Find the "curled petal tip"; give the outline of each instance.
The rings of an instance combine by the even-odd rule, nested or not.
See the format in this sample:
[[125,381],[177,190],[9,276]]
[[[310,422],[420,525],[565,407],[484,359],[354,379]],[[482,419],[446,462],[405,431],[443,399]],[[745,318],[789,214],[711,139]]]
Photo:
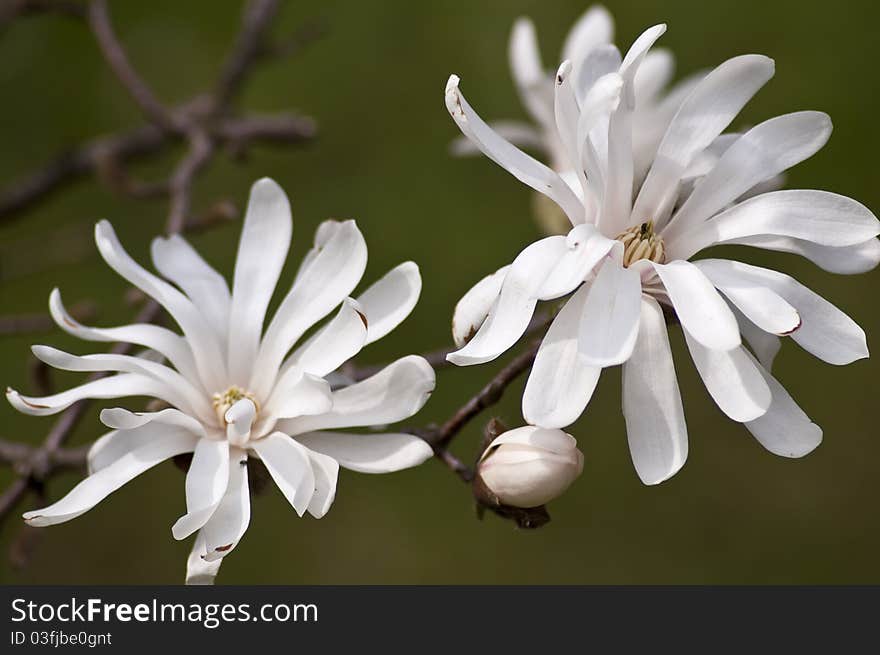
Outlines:
[[556,82],[558,86],[562,84],[566,81],[568,75],[572,69],[572,64],[570,60],[564,60],[557,70]]

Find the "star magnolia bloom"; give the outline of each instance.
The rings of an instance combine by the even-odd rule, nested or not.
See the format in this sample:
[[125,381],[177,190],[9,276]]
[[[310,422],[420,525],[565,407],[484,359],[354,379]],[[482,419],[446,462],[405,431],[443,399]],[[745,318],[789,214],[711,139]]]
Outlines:
[[[685,462],[688,447],[686,427],[667,334],[664,308],[679,319],[693,360],[712,398],[731,419],[743,423],[770,452],[789,457],[801,457],[819,445],[822,434],[768,371],[783,336],[790,336],[803,348],[826,362],[843,365],[868,355],[864,332],[844,313],[790,277],[774,271],[726,259],[687,261],[702,249],[717,244],[741,244],[801,254],[831,272],[854,273],[871,269],[880,261],[879,223],[870,211],[854,200],[824,191],[792,190],[761,193],[767,181],[821,149],[831,133],[830,119],[820,112],[800,112],[771,119],[738,136],[721,134],[748,101],[774,74],[774,61],[760,55],[735,56],[704,77],[682,103],[665,132],[644,182],[635,182],[632,119],[638,100],[635,79],[651,45],[666,29],[661,24],[640,35],[619,66],[601,67],[590,54],[580,66],[595,72],[591,78],[573,76],[569,61],[558,69],[554,105],[557,130],[578,176],[574,189],[555,172],[517,149],[483,122],[460,93],[457,76],[451,77],[446,90],[446,105],[459,127],[483,152],[523,182],[552,199],[566,213],[573,227],[568,235],[547,237],[528,246],[511,264],[479,282],[459,301],[453,321],[454,338],[463,347],[447,359],[464,366],[490,361],[512,346],[524,332],[538,302],[570,295],[542,341],[523,396],[523,414],[528,423],[549,428],[565,427],[575,421],[588,404],[602,368],[623,363],[623,406],[633,463],[643,482],[654,485],[672,476]],[[741,334],[751,346],[757,359],[741,345]]]
[[[89,328],[74,321],[64,308],[57,288],[50,296],[50,311],[60,327],[72,335],[92,341],[131,343],[157,352],[169,365],[134,356],[107,354],[76,356],[43,345],[32,348],[37,358],[59,369],[117,373],[45,398],[26,397],[8,389],[7,398],[16,409],[35,416],[56,414],[82,398],[154,397],[171,406],[156,412],[133,412],[119,408],[102,410],[100,420],[112,430],[93,444],[88,455],[89,476],[55,504],[23,515],[30,526],[45,526],[63,522],[83,514],[128,481],[166,459],[192,452],[185,484],[187,512],[171,528],[176,540],[198,533],[186,573],[188,582],[209,582],[246,531],[250,517],[247,458],[259,458],[298,515],[324,516],[334,499],[339,466],[366,473],[387,473],[420,464],[433,454],[429,445],[409,434],[357,434],[335,431],[342,428],[385,425],[410,417],[424,405],[435,385],[434,371],[421,356],[402,357],[368,379],[333,391],[325,378],[366,345],[386,335],[413,310],[422,287],[418,268],[412,261],[399,265],[355,299],[348,297],[362,277],[367,260],[367,246],[354,221],[326,221],[318,228],[313,249],[307,254],[290,289],[264,332],[264,318],[290,246],[292,224],[288,199],[277,183],[264,178],[253,185],[241,236],[231,294],[225,280],[178,235],[154,240],[151,248],[155,268],[181,290],[142,268],[123,250],[110,224],[104,220],[96,225],[97,248],[112,269],[157,301],[182,329],[182,336],[157,325],[141,324],[110,328]],[[305,332],[338,306],[335,316],[290,353]]]

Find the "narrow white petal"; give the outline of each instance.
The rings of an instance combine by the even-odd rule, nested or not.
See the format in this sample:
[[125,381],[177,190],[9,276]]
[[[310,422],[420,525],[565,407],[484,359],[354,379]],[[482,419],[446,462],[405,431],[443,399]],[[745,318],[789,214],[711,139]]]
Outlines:
[[294,352],[285,362],[282,368],[283,372],[294,366],[306,372],[319,376],[324,376],[335,370],[359,352],[365,343],[368,336],[368,317],[362,304],[348,297],[343,303],[337,315]]
[[602,367],[617,365],[627,360],[633,351],[638,333],[641,310],[641,281],[639,273],[623,266],[617,261],[609,258],[601,268],[589,291],[580,319],[578,351],[589,366]]
[[275,432],[265,437],[252,442],[251,447],[259,456],[282,493],[297,513],[301,517],[309,507],[315,492],[315,477],[307,449],[295,440],[280,432]]
[[556,172],[519,149],[501,137],[476,114],[459,90],[459,78],[452,74],[447,84],[445,96],[447,109],[463,133],[479,147],[485,155],[504,168],[522,182],[553,200],[566,214],[573,225],[584,222],[584,207],[575,194]]
[[554,107],[556,127],[559,138],[568,157],[569,164],[575,168],[575,175],[580,179],[580,183],[583,187],[586,183],[582,168],[578,166],[580,149],[578,142],[578,125],[580,114],[580,109],[572,80],[572,63],[567,60],[562,63],[557,71],[555,81]]
[[617,47],[611,44],[605,44],[592,49],[580,63],[575,60],[574,83],[577,97],[582,106],[588,94],[600,78],[609,74],[617,72],[622,61],[621,55]]
[[838,274],[860,274],[875,269],[880,261],[880,240],[873,238],[853,246],[838,247],[822,246],[806,241],[787,237],[767,236],[753,236],[726,241],[725,244],[738,245],[746,245],[769,250],[791,253],[805,257],[824,270]]
[[781,348],[781,338],[773,334],[769,333],[758,327],[741,312],[737,307],[732,305],[731,308],[737,320],[742,337],[750,347],[760,363],[767,371],[771,370],[776,356]]
[[513,262],[504,279],[497,303],[472,339],[461,349],[448,355],[447,359],[454,364],[463,366],[487,362],[497,357],[515,343],[525,331],[533,314],[542,287],[565,253],[569,250],[566,238],[561,236],[552,236],[538,241],[525,248]]
[[431,447],[422,439],[413,435],[400,433],[376,434],[355,434],[336,432],[312,432],[296,436],[296,440],[309,449],[333,458],[344,468],[364,473],[389,473],[416,466],[431,458],[433,454]]
[[217,561],[232,551],[246,531],[250,520],[250,502],[247,469],[247,452],[233,447],[230,452],[228,484],[226,492],[217,508],[202,530],[205,537],[206,549],[205,562]]
[[460,348],[466,344],[480,328],[491,310],[497,299],[506,275],[510,267],[506,266],[478,281],[457,303],[452,317],[452,332],[455,345]]
[[429,397],[435,386],[435,373],[426,360],[417,356],[407,356],[390,364],[370,378],[333,392],[333,406],[331,411],[321,415],[303,416],[279,422],[278,429],[293,436],[314,430],[389,424],[408,418],[420,410]]
[[797,310],[801,318],[801,325],[791,336],[800,346],[817,357],[831,364],[843,365],[869,356],[865,333],[849,316],[821,297],[789,276],[775,271],[728,260],[709,259],[698,262],[700,269],[715,273],[722,271],[729,276],[738,276],[745,281],[765,286],[778,294]]
[[135,324],[118,327],[102,328],[87,327],[75,321],[65,308],[62,302],[60,291],[56,288],[51,292],[49,302],[50,313],[57,324],[67,333],[84,340],[103,342],[123,342],[146,347],[160,353],[183,375],[191,380],[199,379],[192,353],[185,339],[164,327],[150,324]]
[[237,254],[228,329],[229,338],[228,365],[230,378],[244,384],[248,380],[258,350],[266,312],[288,252],[292,229],[291,211],[288,199],[281,187],[271,179],[263,178],[252,186]]
[[766,412],[771,402],[771,392],[758,368],[742,346],[727,351],[711,350],[701,345],[684,330],[686,341],[695,365],[708,391],[720,409],[731,419],[738,422],[744,422],[754,420]]
[[206,542],[203,533],[199,532],[196,538],[192,549],[187,561],[185,585],[213,585],[220,568],[222,560],[218,560],[210,562],[205,561],[206,551]]
[[673,78],[675,67],[674,58],[669,50],[663,49],[654,49],[647,53],[634,79],[634,88],[637,111],[645,106],[655,102],[657,98]]
[[669,216],[677,197],[680,178],[695,155],[705,149],[725,129],[753,95],[771,78],[774,72],[774,61],[761,55],[744,55],[727,60],[701,80],[680,107],[672,120],[658,149],[655,160],[638,196],[633,212],[636,217],[651,217],[661,226]]
[[587,364],[579,349],[578,333],[584,306],[590,287],[584,284],[566,303],[553,321],[539,348],[526,385],[522,400],[523,417],[530,424],[548,428],[561,428],[570,425],[581,415],[589,401],[597,383],[601,369]]
[[623,408],[631,457],[636,471],[643,483],[653,485],[664,481],[672,476],[684,465],[688,452],[687,430],[663,313],[658,303],[648,296],[643,296],[641,322],[637,344],[630,359],[623,365]]
[[155,412],[132,412],[123,408],[109,408],[101,410],[100,417],[101,422],[108,427],[118,430],[132,430],[152,423],[183,428],[200,437],[205,437],[206,433],[203,424],[194,418],[176,409],[168,408]]
[[307,511],[316,519],[322,518],[329,510],[335,498],[338,477],[339,463],[334,459],[326,455],[309,450],[308,455],[315,478],[315,489]]
[[288,352],[305,331],[328,314],[348,296],[361,279],[367,262],[367,248],[363,236],[354,221],[345,221],[337,226],[330,237],[308,264],[303,266],[290,291],[284,299],[266,331],[253,372],[249,388],[259,397],[265,396],[274,382],[276,373]]
[[[262,411],[265,416],[276,419],[323,414],[331,410],[334,402],[329,383],[323,378],[305,372],[295,381],[287,382],[291,375],[285,374],[276,386]],[[262,427],[261,432],[266,429]]]
[[580,115],[578,119],[576,135],[577,151],[574,157],[574,163],[581,165],[590,181],[590,189],[601,190],[605,173],[601,162],[590,137],[591,132],[599,125],[608,120],[610,114],[618,108],[623,87],[623,79],[618,73],[610,73],[598,79],[593,85],[583,100]]
[[741,341],[736,320],[730,309],[701,269],[687,261],[675,261],[665,265],[653,264],[654,268],[663,283],[681,323],[694,339],[707,348],[721,350],[729,350],[740,345]]
[[619,242],[605,237],[591,224],[583,224],[574,227],[568,234],[565,241],[566,249],[560,257],[537,293],[540,300],[552,300],[568,294],[581,285],[612,249],[619,246]]
[[422,286],[422,282],[418,266],[410,261],[398,265],[360,294],[357,299],[367,318],[368,330],[365,345],[374,342],[388,334],[395,328],[411,313],[419,298]]
[[570,59],[574,61],[580,61],[592,50],[597,47],[612,42],[614,37],[614,25],[612,16],[606,8],[600,5],[594,5],[584,12],[571,28],[566,36],[562,50],[562,59]]
[[226,424],[226,438],[232,445],[239,446],[243,446],[249,439],[256,416],[256,407],[253,401],[248,398],[242,398],[234,403],[225,413],[223,418]]
[[547,82],[546,75],[542,64],[534,26],[529,18],[520,18],[514,23],[509,42],[508,53],[511,72],[522,102],[535,121],[546,129],[553,126],[552,88]]
[[62,523],[77,517],[89,510],[113,492],[142,473],[163,461],[180,454],[192,451],[198,438],[186,431],[169,429],[135,448],[83,480],[59,501],[45,508],[27,512],[22,516],[30,526],[41,527]]
[[225,494],[229,475],[229,443],[225,440],[202,438],[196,445],[191,463],[186,476],[185,488],[187,513],[179,519],[172,528],[174,539],[181,540],[203,527],[214,512]]

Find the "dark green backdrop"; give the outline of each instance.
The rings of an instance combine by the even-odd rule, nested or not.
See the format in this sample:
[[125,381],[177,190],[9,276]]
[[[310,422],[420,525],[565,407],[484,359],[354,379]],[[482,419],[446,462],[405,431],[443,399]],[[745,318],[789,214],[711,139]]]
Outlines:
[[[678,476],[658,487],[643,487],[631,468],[620,410],[619,370],[606,373],[585,416],[571,428],[587,458],[583,475],[551,509],[554,521],[539,532],[523,532],[493,517],[478,523],[464,486],[437,462],[387,477],[342,472],[336,504],[325,520],[298,519],[274,487],[255,503],[251,529],[221,570],[222,583],[880,583],[880,544],[876,361],[864,360],[840,369],[820,362],[786,342],[775,372],[825,433],[825,442],[805,460],[788,461],[765,452],[742,427],[725,419],[704,391],[676,331],[673,340],[690,433],[690,459]],[[446,146],[457,133],[441,98],[448,74],[459,73],[470,100],[486,118],[522,116],[505,60],[509,29],[515,17],[527,13],[536,21],[546,61],[555,61],[566,29],[587,5],[575,0],[384,2],[297,3],[285,8],[276,29],[290,31],[305,18],[325,16],[330,35],[294,60],[264,67],[248,87],[243,104],[258,110],[298,109],[317,117],[321,138],[307,150],[257,150],[244,166],[223,163],[209,170],[197,186],[196,203],[228,196],[243,204],[251,181],[266,174],[278,180],[292,197],[295,228],[288,282],[318,223],[328,217],[356,218],[370,245],[369,280],[410,257],[419,263],[425,283],[421,302],[404,326],[363,353],[372,362],[447,344],[453,304],[476,279],[506,262],[536,236],[527,189],[485,159],[454,160]],[[664,20],[670,27],[660,43],[676,52],[680,75],[746,52],[766,53],[777,60],[777,76],[748,107],[740,124],[806,108],[830,112],[836,128],[829,146],[790,175],[790,186],[835,190],[880,210],[877,167],[880,86],[874,50],[880,5],[869,2],[665,1],[608,3],[618,22],[618,44],[624,49],[643,28]],[[104,65],[85,29],[60,17],[24,19],[0,35],[0,181],[10,181],[65,145],[139,121],[138,113]],[[120,323],[132,314],[121,298],[127,286],[100,261],[89,238],[96,219],[110,218],[135,257],[146,263],[149,238],[159,231],[166,209],[163,201],[135,201],[113,195],[94,182],[83,182],[0,228],[0,307],[3,313],[44,311],[50,289],[60,284],[66,299],[100,298],[99,324]],[[169,463],[147,473],[78,520],[48,529],[26,571],[12,571],[5,556],[12,525],[0,533],[0,583],[180,582],[190,544],[173,541],[169,527],[184,509],[183,476]],[[212,78],[238,24],[239,2],[114,3],[114,20],[134,62],[165,100],[180,100]],[[875,344],[880,324],[875,273],[854,277],[833,276],[791,256],[742,252],[744,259],[790,272],[855,317]],[[496,370],[490,366],[441,372],[438,389],[421,416],[424,421],[441,419]],[[0,341],[1,382],[26,389],[29,336]],[[1,436],[36,444],[53,420],[20,416],[4,403],[0,407]],[[230,274],[239,225],[193,239],[213,264]],[[509,423],[518,424],[520,383],[496,410]],[[85,354],[91,348],[56,331],[37,340]],[[471,458],[479,438],[476,424],[456,442],[456,451]],[[82,444],[100,434],[96,408],[75,437]],[[55,499],[77,480],[71,475],[53,481],[48,493]]]

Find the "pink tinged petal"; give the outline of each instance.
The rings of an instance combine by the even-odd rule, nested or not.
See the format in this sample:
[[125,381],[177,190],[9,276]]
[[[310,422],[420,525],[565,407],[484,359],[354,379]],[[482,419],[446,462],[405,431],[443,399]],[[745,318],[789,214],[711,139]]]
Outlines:
[[219,386],[219,381],[225,378],[225,368],[223,364],[221,347],[215,333],[204,317],[188,298],[171,285],[150,273],[134,261],[122,247],[110,223],[102,220],[95,226],[95,238],[99,251],[109,266],[121,276],[153,298],[163,307],[181,328],[192,351],[201,380],[206,387]]
[[230,444],[241,447],[249,440],[251,433],[251,429],[256,416],[256,407],[251,399],[243,398],[232,405],[225,413],[224,418],[226,425],[226,437]]
[[207,437],[203,424],[194,418],[176,409],[168,408],[155,412],[132,412],[123,408],[109,408],[101,410],[100,417],[101,422],[112,429],[121,430],[132,430],[153,423],[159,426],[173,426],[183,428],[200,437]]
[[622,266],[618,261],[607,259],[589,290],[580,321],[578,351],[589,366],[604,367],[621,364],[628,359],[634,348],[639,329],[641,310],[641,280],[638,272]]
[[338,476],[339,464],[335,459],[323,454],[308,450],[308,455],[315,478],[315,489],[307,511],[316,519],[322,518],[329,510],[335,498]]
[[180,540],[187,537],[204,526],[219,505],[226,491],[229,475],[229,441],[203,438],[196,445],[191,463],[187,472],[185,485],[187,513],[176,521],[171,531],[175,539]]
[[50,313],[57,324],[67,333],[84,340],[103,342],[123,342],[146,347],[160,353],[187,379],[199,379],[192,353],[185,339],[163,327],[150,324],[137,324],[108,328],[96,328],[84,326],[73,319],[63,306],[60,291],[56,288],[51,292],[49,303]]
[[524,333],[534,312],[542,288],[569,248],[566,238],[561,236],[553,236],[538,241],[525,248],[513,262],[504,279],[497,303],[476,334],[463,348],[446,356],[449,361],[460,366],[478,364],[493,360],[513,345]]
[[175,399],[166,386],[149,377],[140,374],[125,373],[103,378],[46,397],[32,397],[20,395],[17,391],[7,387],[7,400],[20,412],[35,416],[45,416],[59,413],[74,403],[85,398],[106,399],[130,396],[142,396],[155,397],[173,404]]
[[556,265],[544,282],[539,291],[539,300],[552,300],[569,294],[581,284],[619,242],[606,238],[592,224],[583,224],[573,228],[568,234],[565,242],[566,250],[559,258]]
[[700,81],[680,107],[671,122],[658,148],[654,162],[642,187],[632,212],[637,221],[654,219],[660,228],[669,216],[677,198],[679,182],[695,155],[703,151],[730,123],[750,99],[774,74],[774,61],[761,55],[744,55],[727,60]]
[[239,448],[230,448],[228,485],[225,494],[214,513],[202,529],[205,539],[206,550],[205,562],[214,562],[229,554],[237,544],[246,531],[250,520],[250,502],[247,469],[247,453]]
[[821,428],[812,421],[795,402],[781,384],[759,365],[758,369],[763,376],[772,393],[772,402],[766,413],[759,418],[744,425],[769,452],[783,457],[796,458],[802,457],[813,451],[821,443],[823,434]]
[[359,352],[364,345],[368,335],[368,316],[358,301],[348,298],[343,303],[335,317],[295,351],[285,362],[282,368],[283,372],[294,366],[303,371],[319,376],[324,376],[335,370]]
[[251,447],[259,456],[282,493],[301,518],[309,507],[315,492],[315,477],[307,448],[279,431],[252,442]]
[[742,347],[732,349],[728,351],[712,350],[703,347],[684,330],[686,341],[695,365],[708,391],[720,409],[731,419],[738,422],[744,422],[754,420],[766,412],[771,402],[771,392],[757,366]]
[[187,561],[185,585],[213,585],[222,563],[222,559],[210,562],[205,561],[206,551],[206,541],[203,533],[199,532],[196,538],[192,549]]
[[319,249],[302,268],[291,289],[282,302],[264,336],[249,388],[259,397],[265,397],[274,383],[277,372],[288,352],[305,331],[328,314],[348,296],[361,279],[367,262],[367,248],[363,237],[354,221],[346,221],[333,228],[328,228],[332,233]]
[[[497,120],[489,123],[492,128],[500,136],[511,143],[521,148],[541,151],[545,145],[543,137],[535,128],[528,124],[516,121]],[[452,140],[450,146],[450,153],[455,156],[470,156],[482,153],[480,149],[469,139],[462,135]]]
[[151,378],[164,389],[162,397],[172,404],[191,414],[195,414],[204,420],[210,420],[212,412],[203,392],[195,388],[192,384],[176,371],[161,364],[137,357],[107,353],[78,356],[47,346],[35,345],[31,350],[39,360],[60,370],[83,372],[117,372],[138,374]]
[[539,348],[526,385],[522,400],[523,417],[530,424],[548,428],[564,428],[577,420],[590,400],[601,372],[601,368],[589,365],[579,349],[578,333],[583,310],[589,291],[589,286],[585,284],[568,300],[552,323]]
[[653,264],[654,268],[661,280],[672,303],[676,313],[683,326],[697,342],[708,348],[718,350],[729,350],[740,345],[740,335],[735,318],[730,309],[701,269],[687,261],[675,261],[665,265]]
[[832,131],[831,119],[823,112],[805,111],[780,116],[761,123],[738,138],[723,153],[717,163],[703,179],[675,215],[664,233],[664,238],[672,239],[706,220],[757,185],[778,175],[789,168],[809,158],[825,145]]
[[154,239],[151,245],[151,252],[154,265],[159,273],[182,289],[216,332],[221,344],[226,344],[230,307],[230,293],[225,279],[202,258],[182,236],[175,234],[168,237],[161,237]]
[[30,526],[41,527],[62,523],[77,517],[89,510],[113,492],[142,473],[165,460],[193,450],[199,438],[186,431],[169,429],[156,434],[145,443],[135,444],[134,448],[114,461],[83,480],[59,501],[45,508],[27,512],[22,516]]
[[742,336],[762,366],[767,370],[771,370],[776,356],[781,348],[781,338],[760,328],[742,314],[736,307],[732,305],[732,309],[737,320]]
[[365,345],[374,342],[388,334],[402,322],[413,310],[419,298],[422,286],[422,282],[418,266],[412,261],[400,264],[374,283],[358,296],[357,300],[366,316],[368,325]]
[[523,105],[535,121],[546,129],[553,127],[552,92],[547,84],[546,75],[542,64],[534,26],[529,18],[520,18],[514,23],[508,46],[508,56],[512,75]]
[[623,366],[623,408],[631,457],[637,473],[644,484],[653,485],[664,481],[672,476],[684,465],[688,451],[687,430],[663,313],[658,303],[648,296],[643,296],[641,324],[636,346],[631,357]]
[[453,74],[448,81],[445,94],[446,106],[461,131],[479,147],[484,154],[525,184],[553,200],[565,213],[573,225],[584,222],[584,208],[577,196],[556,172],[514,146],[500,136],[476,114],[459,90],[459,78]]
[[266,312],[288,252],[291,238],[292,225],[290,204],[286,195],[279,185],[269,178],[262,178],[252,186],[236,260],[232,297],[229,318],[229,335],[228,364],[230,379],[244,385],[249,378],[257,355]]
[[623,81],[620,105],[612,114],[609,122],[607,163],[603,204],[600,220],[604,234],[617,234],[626,228],[631,214],[634,171],[632,132],[632,118],[636,103],[634,84],[635,77],[647,52],[656,41],[666,31],[666,24],[660,24],[648,29],[637,38],[625,56],[619,71]]
[[728,240],[724,244],[739,245],[746,245],[769,250],[791,253],[805,257],[824,270],[838,274],[859,274],[875,269],[880,261],[880,240],[873,238],[853,246],[838,247],[824,246],[799,239],[785,237],[761,235]]
[[613,18],[606,8],[600,5],[595,5],[586,10],[570,29],[565,39],[562,50],[562,59],[570,59],[574,61],[580,61],[593,49],[613,41],[614,33],[614,27]]
[[433,456],[433,450],[423,439],[410,434],[397,433],[357,434],[337,432],[312,432],[297,436],[296,440],[309,449],[332,458],[345,468],[362,473],[390,473],[419,465]]
[[861,244],[880,233],[880,223],[870,210],[855,200],[829,192],[812,190],[785,190],[766,193],[746,200],[694,228],[689,233],[670,243],[670,250],[673,255],[687,257],[708,246],[754,236],[769,235],[795,238],[830,247],[843,247]]
[[843,365],[869,356],[864,331],[848,316],[836,307],[789,276],[770,270],[733,261],[709,259],[699,261],[700,269],[724,270],[728,275],[735,275],[751,283],[764,285],[781,296],[798,311],[802,320],[801,327],[790,335],[800,346],[820,359],[830,364]]
[[460,299],[455,308],[452,321],[452,332],[455,345],[460,348],[466,344],[477,332],[494,306],[498,298],[506,275],[510,267],[506,266],[483,278],[476,284]]
[[303,416],[279,422],[278,429],[293,436],[315,430],[390,424],[408,418],[418,412],[427,401],[435,385],[435,373],[426,360],[417,356],[407,356],[392,363],[371,377],[334,392],[332,410],[322,415]]
[[696,262],[697,266],[726,297],[755,325],[766,332],[777,335],[789,335],[801,326],[801,318],[796,309],[776,292],[757,281],[744,278],[723,265],[703,264]]

